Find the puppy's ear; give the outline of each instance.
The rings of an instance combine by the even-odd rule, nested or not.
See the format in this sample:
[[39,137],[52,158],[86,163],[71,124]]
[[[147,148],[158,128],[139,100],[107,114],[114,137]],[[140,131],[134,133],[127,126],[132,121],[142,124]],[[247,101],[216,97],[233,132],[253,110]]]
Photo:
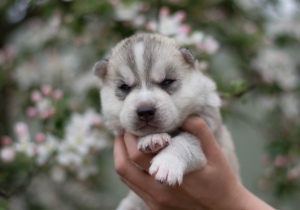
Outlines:
[[102,59],[104,60],[101,60],[95,63],[95,64],[93,68],[93,72],[96,76],[100,78],[101,82],[103,80],[107,72],[108,60],[106,59]]
[[196,59],[192,52],[187,48],[183,47],[184,48],[180,48],[180,50],[186,62],[191,65],[194,66],[196,62]]

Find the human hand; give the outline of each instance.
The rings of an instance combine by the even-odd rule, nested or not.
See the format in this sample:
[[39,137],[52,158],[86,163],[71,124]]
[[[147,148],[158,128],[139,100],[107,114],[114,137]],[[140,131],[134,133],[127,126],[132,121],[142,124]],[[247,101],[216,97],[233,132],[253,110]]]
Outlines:
[[163,185],[152,177],[147,173],[136,166],[137,165],[146,170],[150,167],[150,163],[154,155],[140,152],[137,148],[137,137],[131,134],[127,133],[123,137],[118,135],[115,139],[115,146],[114,150],[115,164],[115,168],[120,177],[123,182],[144,200],[151,209],[230,209],[259,209],[258,207],[270,207],[261,201],[244,188],[242,184],[237,180],[213,135],[203,119],[196,117],[190,117],[184,123],[182,127],[184,130],[192,134],[201,140],[201,145],[208,161],[206,166],[199,170],[189,173],[184,176],[183,183],[174,187]]

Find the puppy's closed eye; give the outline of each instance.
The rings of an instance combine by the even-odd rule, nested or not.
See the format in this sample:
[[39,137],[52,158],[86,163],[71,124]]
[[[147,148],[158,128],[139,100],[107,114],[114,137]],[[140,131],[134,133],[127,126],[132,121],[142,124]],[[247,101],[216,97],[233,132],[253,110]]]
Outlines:
[[170,79],[166,79],[164,80],[159,84],[163,87],[167,87],[169,86],[174,82],[176,81],[171,79]]
[[125,84],[124,84],[120,86],[119,89],[125,92],[129,92],[131,89],[131,87],[129,85]]

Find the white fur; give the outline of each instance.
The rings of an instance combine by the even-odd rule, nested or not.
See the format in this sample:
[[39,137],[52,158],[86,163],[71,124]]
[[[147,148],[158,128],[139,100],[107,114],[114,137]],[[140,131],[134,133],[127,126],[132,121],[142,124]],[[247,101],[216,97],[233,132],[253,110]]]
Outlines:
[[[216,91],[216,86],[214,82],[197,69],[198,63],[191,64],[186,61],[178,48],[171,39],[158,35],[140,34],[123,41],[114,48],[113,52],[108,64],[108,68],[105,78],[101,78],[104,83],[101,93],[102,110],[107,126],[116,133],[121,134],[125,131],[130,132],[140,137],[138,144],[138,149],[145,152],[159,153],[153,159],[149,172],[154,176],[156,180],[172,185],[181,184],[184,174],[205,166],[207,161],[198,139],[185,131],[172,137],[167,133],[175,130],[180,127],[184,120],[191,114],[196,114],[202,117],[208,124],[237,177],[239,177],[239,168],[237,159],[235,155],[234,148],[230,135],[226,129],[222,124],[222,120],[219,111],[220,99]],[[128,197],[123,200],[118,208],[119,210],[138,209],[145,209],[145,204],[133,192]],[[151,67],[149,77],[146,77],[146,72],[144,68],[147,61],[143,56],[147,49],[145,44],[139,38],[145,38],[153,40],[154,57],[155,59]],[[133,88],[123,100],[118,99],[115,94],[117,88],[114,81],[117,71],[122,75],[124,82]],[[174,84],[178,84],[178,88],[170,94],[159,85],[166,78],[167,68],[171,66],[175,71],[175,79]],[[155,109],[154,119],[148,122],[140,121],[137,112],[139,107],[149,106]],[[138,71],[138,75],[133,74],[126,62],[126,56],[119,52],[127,52],[124,46],[132,47],[136,66]],[[143,129],[145,125],[150,126],[151,130]],[[132,46],[128,45],[128,41],[132,41]],[[136,39],[140,40],[135,42]]]
[[143,77],[143,70],[142,72],[144,63],[143,54],[145,49],[144,48],[144,44],[142,42],[138,42],[134,47],[134,55],[136,63],[138,70],[141,75],[139,76]]

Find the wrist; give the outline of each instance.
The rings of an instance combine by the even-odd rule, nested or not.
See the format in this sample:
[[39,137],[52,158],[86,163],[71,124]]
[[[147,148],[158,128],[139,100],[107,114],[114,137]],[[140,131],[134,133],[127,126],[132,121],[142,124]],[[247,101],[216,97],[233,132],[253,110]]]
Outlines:
[[275,209],[273,208],[246,189],[240,182],[238,182],[236,187],[233,191],[231,195],[229,193],[229,196],[225,199],[227,199],[224,203],[222,208],[218,209],[243,210],[263,209],[265,210],[271,210]]

